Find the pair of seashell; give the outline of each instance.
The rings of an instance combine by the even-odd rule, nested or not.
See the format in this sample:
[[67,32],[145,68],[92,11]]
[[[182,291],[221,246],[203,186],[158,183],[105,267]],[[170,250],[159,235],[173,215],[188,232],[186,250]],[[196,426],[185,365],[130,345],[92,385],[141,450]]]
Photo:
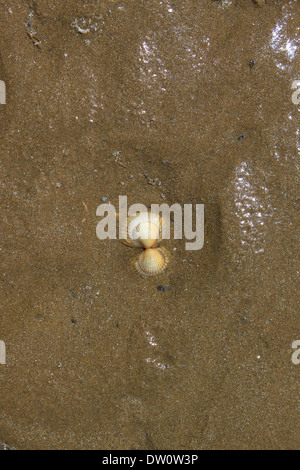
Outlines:
[[143,277],[149,277],[163,272],[167,266],[170,260],[170,252],[165,248],[159,246],[161,241],[164,237],[165,225],[162,216],[158,214],[154,214],[150,211],[142,212],[138,215],[127,218],[127,230],[121,230],[121,239],[123,243],[131,247],[143,248],[142,252],[132,259],[132,263],[139,274]]

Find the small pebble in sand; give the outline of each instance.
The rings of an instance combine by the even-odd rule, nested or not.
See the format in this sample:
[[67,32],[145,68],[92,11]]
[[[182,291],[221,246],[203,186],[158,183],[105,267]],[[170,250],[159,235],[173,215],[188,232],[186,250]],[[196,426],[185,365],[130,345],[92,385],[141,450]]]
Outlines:
[[240,141],[244,139],[245,137],[245,135],[242,135],[238,137],[237,140]]
[[156,186],[161,186],[162,183],[161,182],[158,178],[152,178],[150,177],[146,174],[144,175],[147,180],[148,184],[153,186],[158,185]]
[[69,291],[74,299],[75,297],[76,299],[76,294],[70,289]]
[[250,69],[251,68],[255,65],[255,62],[252,60],[250,60],[249,65]]
[[101,201],[104,202],[108,199],[108,195],[101,197]]
[[169,285],[163,286],[159,285],[157,288],[158,290],[162,292],[166,292],[169,288]]

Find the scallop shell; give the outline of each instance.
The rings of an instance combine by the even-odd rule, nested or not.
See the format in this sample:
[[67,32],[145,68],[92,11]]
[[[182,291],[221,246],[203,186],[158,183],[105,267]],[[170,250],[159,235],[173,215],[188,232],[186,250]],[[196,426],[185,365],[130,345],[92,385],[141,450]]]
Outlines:
[[154,214],[150,212],[143,212],[136,216],[128,217],[127,220],[127,233],[125,228],[121,228],[121,238],[124,243],[132,247],[153,248],[159,244],[163,237],[165,226],[162,216],[158,214]]
[[160,273],[164,271],[168,264],[170,260],[170,254],[167,249],[163,248],[150,248],[146,249],[140,254],[132,260],[132,263],[138,272],[142,277],[149,277]]

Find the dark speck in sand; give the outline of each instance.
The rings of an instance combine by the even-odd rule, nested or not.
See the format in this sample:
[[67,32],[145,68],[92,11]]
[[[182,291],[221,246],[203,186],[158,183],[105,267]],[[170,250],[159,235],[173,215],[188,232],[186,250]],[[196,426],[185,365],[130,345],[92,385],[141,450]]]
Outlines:
[[72,319],[71,321],[74,325],[76,323],[76,319]]
[[76,294],[71,290],[68,291],[71,293],[71,294],[73,298],[76,298]]
[[245,135],[242,135],[238,137],[237,140],[240,141],[244,139],[245,137]]
[[249,65],[250,69],[251,68],[255,65],[255,62],[252,60],[250,60]]
[[157,288],[158,290],[162,292],[166,292],[169,288],[169,285],[163,286],[159,285]]

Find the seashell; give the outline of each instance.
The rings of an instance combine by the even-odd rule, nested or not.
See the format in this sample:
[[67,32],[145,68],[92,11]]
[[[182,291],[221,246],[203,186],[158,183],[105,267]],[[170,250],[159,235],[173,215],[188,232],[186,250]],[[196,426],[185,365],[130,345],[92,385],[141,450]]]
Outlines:
[[168,264],[170,260],[170,254],[167,249],[162,247],[163,248],[150,248],[146,249],[131,261],[135,268],[142,277],[148,277],[159,274],[164,271]]
[[149,211],[145,212],[142,212],[138,215],[127,218],[127,233],[125,228],[121,228],[121,238],[123,242],[127,245],[134,247],[149,248],[154,248],[159,244],[163,237],[165,226],[162,216],[158,214],[154,214]]

